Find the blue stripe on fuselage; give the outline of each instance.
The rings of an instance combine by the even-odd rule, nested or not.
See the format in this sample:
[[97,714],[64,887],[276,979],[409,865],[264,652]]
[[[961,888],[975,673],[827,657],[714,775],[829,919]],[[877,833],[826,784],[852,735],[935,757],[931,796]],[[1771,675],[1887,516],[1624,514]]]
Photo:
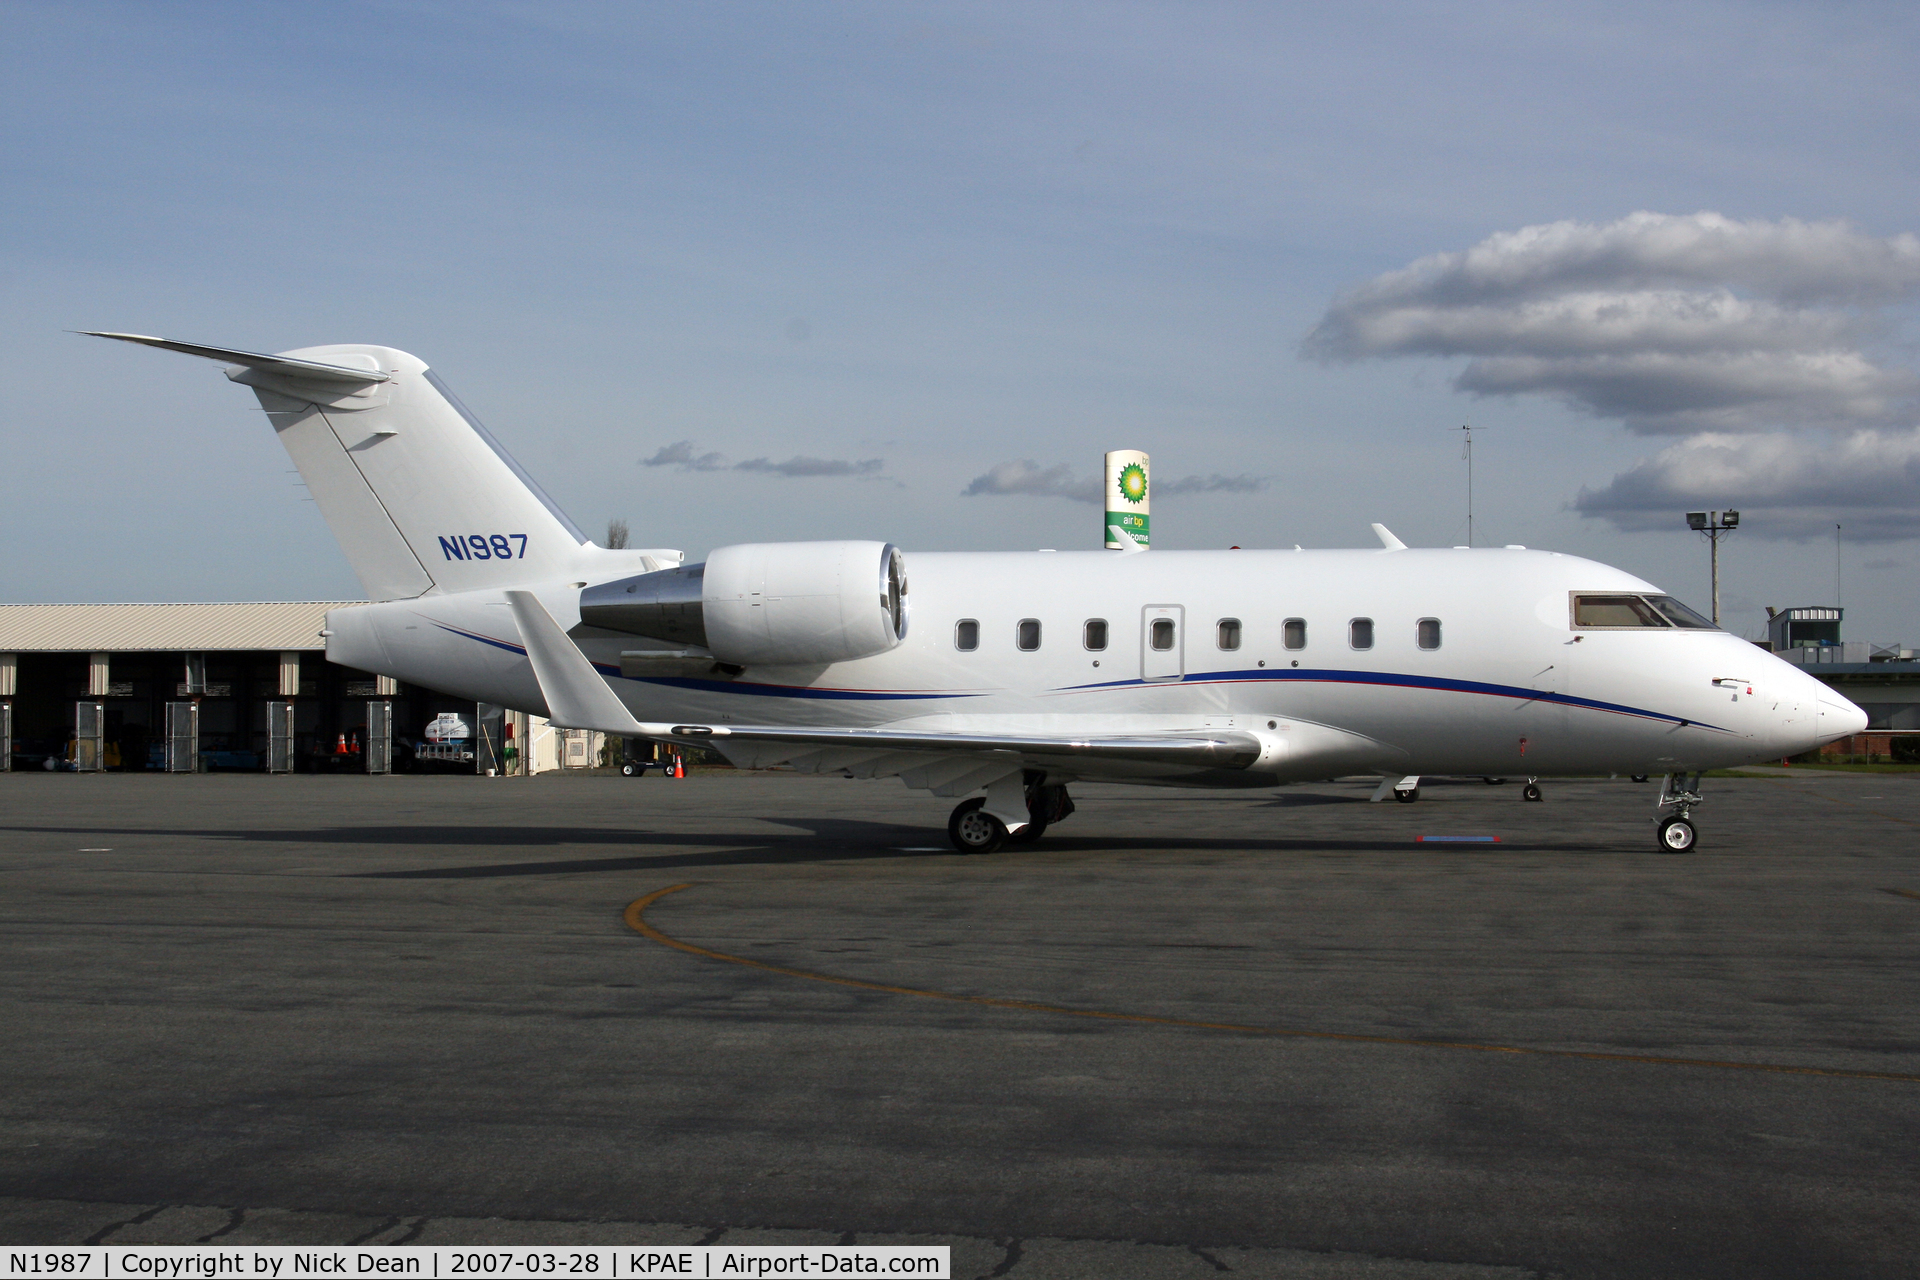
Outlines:
[[1527,701],[1540,701],[1631,716],[1675,724],[1731,732],[1719,726],[1668,714],[1540,689],[1437,677],[1385,672],[1353,671],[1333,669],[1255,669],[1191,674],[1176,679],[1160,680],[1127,679],[1066,687],[1058,692],[1074,692],[1167,684],[1258,683],[1268,681],[1297,681],[1382,686],[1516,698]]
[[[1532,688],[1402,673],[1284,668],[1201,673],[1163,681],[1128,679],[1064,687],[1054,692],[1067,693],[1169,684],[1185,685],[1282,681],[1368,685],[1515,698],[1525,701],[1540,701],[1722,732],[1733,732],[1720,726],[1658,712]],[[622,677],[618,666],[595,663],[593,667],[601,675],[695,691],[769,697],[869,701],[924,700],[970,698],[984,695],[964,692],[891,692],[774,685],[683,677]],[[524,647],[436,622],[441,629],[523,656]]]

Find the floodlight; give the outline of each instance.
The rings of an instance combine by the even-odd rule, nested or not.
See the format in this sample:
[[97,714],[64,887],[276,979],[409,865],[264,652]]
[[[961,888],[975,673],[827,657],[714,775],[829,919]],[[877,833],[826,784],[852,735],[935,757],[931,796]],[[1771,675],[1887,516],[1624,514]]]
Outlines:
[[1738,527],[1740,514],[1737,510],[1728,510],[1722,513],[1722,521],[1723,527],[1730,529]]
[[1697,512],[1688,512],[1685,517],[1689,528],[1697,531],[1707,529],[1707,513],[1703,511]]

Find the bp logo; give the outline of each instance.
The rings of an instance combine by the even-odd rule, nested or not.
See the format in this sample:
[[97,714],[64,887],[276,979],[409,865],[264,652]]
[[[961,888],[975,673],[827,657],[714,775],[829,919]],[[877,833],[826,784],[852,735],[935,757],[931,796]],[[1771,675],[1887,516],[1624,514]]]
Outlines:
[[1118,478],[1118,488],[1121,495],[1128,502],[1137,505],[1145,500],[1147,493],[1147,476],[1143,467],[1136,463],[1123,466]]

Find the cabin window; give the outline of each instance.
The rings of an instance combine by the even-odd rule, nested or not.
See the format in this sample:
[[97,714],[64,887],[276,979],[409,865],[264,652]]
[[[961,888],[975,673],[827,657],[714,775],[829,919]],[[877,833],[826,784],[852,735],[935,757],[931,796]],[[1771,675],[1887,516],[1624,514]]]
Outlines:
[[979,635],[979,622],[973,619],[962,619],[955,626],[955,646],[959,651],[972,651],[978,649]]
[[1017,625],[1016,634],[1017,648],[1023,651],[1035,651],[1041,646],[1041,624],[1038,619],[1022,619]]
[[1223,618],[1217,622],[1217,645],[1219,649],[1226,651],[1238,650],[1241,646],[1242,623],[1238,618]]
[[1349,643],[1354,650],[1366,650],[1372,648],[1374,641],[1374,621],[1369,618],[1355,618],[1350,621]]
[[1160,618],[1152,621],[1149,632],[1151,648],[1156,651],[1170,651],[1175,645],[1175,622],[1168,618]]
[[1441,647],[1441,622],[1434,618],[1423,618],[1416,623],[1416,635],[1418,647],[1423,650],[1436,650]]
[[1086,649],[1092,651],[1103,651],[1108,645],[1108,623],[1106,619],[1096,618],[1086,620],[1083,629],[1083,644]]
[[1299,650],[1305,648],[1307,641],[1307,624],[1303,618],[1290,618],[1285,620],[1283,627],[1284,647],[1289,650]]

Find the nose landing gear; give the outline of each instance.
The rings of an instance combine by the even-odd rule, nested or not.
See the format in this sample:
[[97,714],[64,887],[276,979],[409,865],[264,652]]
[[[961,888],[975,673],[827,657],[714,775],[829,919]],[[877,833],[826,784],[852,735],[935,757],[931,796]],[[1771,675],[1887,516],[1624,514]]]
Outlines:
[[[1663,780],[1661,792],[1656,804],[1656,847],[1663,853],[1681,854],[1693,851],[1697,843],[1697,832],[1691,820],[1691,807],[1703,801],[1698,790],[1701,774],[1697,772],[1690,774],[1669,774]],[[1674,814],[1662,816],[1667,809],[1678,809]]]

